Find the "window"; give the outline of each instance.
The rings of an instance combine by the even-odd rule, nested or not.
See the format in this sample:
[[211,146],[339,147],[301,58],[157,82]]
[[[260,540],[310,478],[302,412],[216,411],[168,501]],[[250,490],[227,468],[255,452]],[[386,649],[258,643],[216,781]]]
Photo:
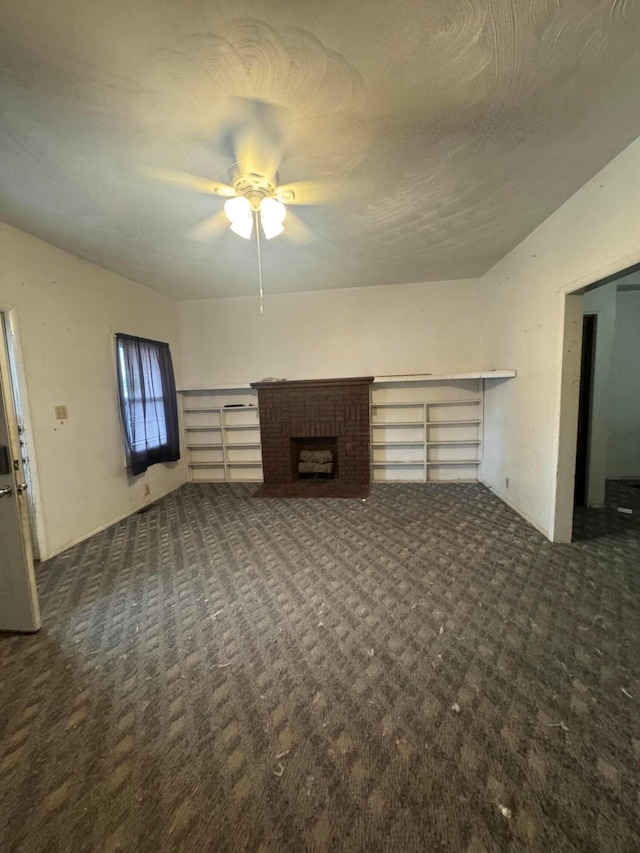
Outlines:
[[128,466],[134,475],[142,473],[152,464],[176,461],[180,458],[179,447],[176,393],[171,355],[168,344],[117,333],[116,339],[120,410]]

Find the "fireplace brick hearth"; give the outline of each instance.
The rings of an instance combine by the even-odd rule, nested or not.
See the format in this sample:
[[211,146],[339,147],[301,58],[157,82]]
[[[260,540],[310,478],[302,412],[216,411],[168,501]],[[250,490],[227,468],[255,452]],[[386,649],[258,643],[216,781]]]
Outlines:
[[258,390],[264,482],[266,486],[286,486],[299,480],[298,463],[299,448],[313,449],[326,447],[328,440],[335,449],[335,476],[337,485],[347,487],[368,487],[370,479],[370,435],[369,394],[373,376],[341,379],[303,380],[251,383]]

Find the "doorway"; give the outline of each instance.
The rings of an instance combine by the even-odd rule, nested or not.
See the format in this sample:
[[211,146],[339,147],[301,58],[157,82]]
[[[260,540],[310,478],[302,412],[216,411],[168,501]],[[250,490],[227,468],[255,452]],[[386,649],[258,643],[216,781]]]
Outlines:
[[574,511],[577,507],[603,508],[609,504],[605,496],[607,483],[618,478],[640,473],[640,379],[636,367],[640,360],[640,264],[565,295],[562,368],[554,529],[554,541],[571,542]]
[[24,479],[20,440],[15,405],[16,393],[9,364],[9,344],[4,312],[0,314],[0,630],[30,632],[38,630],[40,626],[40,616],[33,564],[33,555],[28,506],[26,495],[28,486]]
[[22,469],[22,477],[27,486],[26,495],[32,551],[35,560],[40,560],[41,548],[46,544],[37,505],[38,480],[30,449],[30,424],[29,409],[23,389],[26,385],[22,369],[19,332],[14,310],[3,311],[0,305],[0,341],[6,353],[6,383],[9,387],[12,401],[12,411],[17,430],[19,446],[19,453]]
[[596,339],[597,331],[597,314],[584,314],[583,321],[580,378],[575,480],[574,499],[574,506],[588,506],[588,488],[589,454],[591,435],[591,423]]

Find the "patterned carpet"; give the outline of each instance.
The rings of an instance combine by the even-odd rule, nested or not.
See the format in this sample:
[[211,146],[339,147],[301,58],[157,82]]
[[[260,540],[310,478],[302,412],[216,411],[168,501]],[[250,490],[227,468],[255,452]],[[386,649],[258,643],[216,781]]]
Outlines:
[[606,512],[586,511],[578,517],[578,542],[554,547],[480,485],[375,485],[368,501],[251,499],[255,485],[190,485],[40,567],[38,578],[45,624],[38,636],[1,638],[0,850],[5,851],[253,851],[263,853],[322,851],[470,851],[638,851],[640,844],[640,537],[637,527],[608,523]]

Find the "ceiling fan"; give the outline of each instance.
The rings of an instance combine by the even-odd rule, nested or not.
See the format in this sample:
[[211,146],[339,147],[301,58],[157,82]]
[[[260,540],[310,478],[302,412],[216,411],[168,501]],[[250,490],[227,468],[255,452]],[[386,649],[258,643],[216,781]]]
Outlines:
[[236,162],[230,171],[230,183],[224,183],[184,172],[167,169],[148,169],[147,173],[156,179],[199,192],[226,197],[223,209],[205,219],[193,228],[189,235],[195,239],[207,239],[215,236],[228,227],[236,234],[246,239],[251,239],[254,227],[259,221],[266,239],[271,239],[282,233],[296,243],[305,244],[314,239],[311,230],[302,220],[287,209],[287,205],[319,204],[337,196],[336,188],[329,183],[324,184],[320,181],[302,181],[279,186],[277,182],[277,173],[270,175],[248,170]]
[[232,232],[248,240],[256,233],[260,290],[260,310],[262,314],[262,276],[260,232],[268,241],[281,234],[299,244],[309,243],[315,237],[307,224],[289,210],[291,205],[317,205],[341,199],[351,199],[363,190],[355,187],[353,180],[331,178],[300,181],[279,185],[278,171],[286,149],[284,138],[290,139],[284,111],[272,104],[255,99],[235,98],[230,101],[230,117],[220,138],[226,142],[227,149],[236,161],[229,171],[229,184],[189,173],[167,169],[145,169],[151,177],[191,190],[226,198],[223,209],[206,218],[191,230],[190,236],[199,240],[215,237],[229,227]]

